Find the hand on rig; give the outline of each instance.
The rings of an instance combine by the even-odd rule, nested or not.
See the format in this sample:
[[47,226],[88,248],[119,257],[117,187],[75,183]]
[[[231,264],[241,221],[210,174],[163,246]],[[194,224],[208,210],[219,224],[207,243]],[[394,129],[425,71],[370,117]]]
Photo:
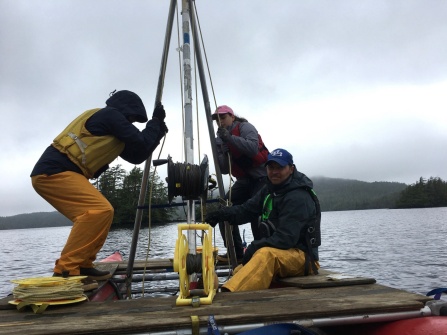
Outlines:
[[205,222],[209,223],[213,228],[219,223],[221,216],[221,210],[217,210],[217,211],[208,212],[205,218]]
[[162,122],[163,122],[166,116],[166,114],[163,105],[160,103],[162,102],[159,102],[157,103],[152,115],[152,118],[156,118]]
[[219,127],[217,131],[217,133],[218,137],[222,139],[222,141],[227,142],[229,141],[232,135],[230,133],[227,129],[223,127]]

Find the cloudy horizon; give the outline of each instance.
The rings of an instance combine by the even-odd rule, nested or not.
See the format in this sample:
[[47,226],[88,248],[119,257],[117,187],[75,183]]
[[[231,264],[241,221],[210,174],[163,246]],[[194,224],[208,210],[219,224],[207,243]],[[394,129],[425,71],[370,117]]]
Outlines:
[[[423,178],[438,177],[447,181],[447,49],[446,2],[406,0],[389,1],[376,0],[334,2],[329,0],[308,2],[285,0],[278,3],[250,0],[205,1],[195,0],[213,85],[208,84],[211,106],[226,104],[256,127],[270,150],[281,146],[292,153],[298,169],[307,175],[359,180],[368,182],[383,181],[412,184]],[[110,91],[128,89],[141,95],[150,117],[155,98],[168,12],[169,1],[67,0],[0,0],[0,105],[4,128],[0,136],[4,151],[0,163],[1,193],[0,216],[55,210],[32,189],[29,174],[43,151],[70,121],[85,110],[104,106]],[[166,122],[169,129],[164,148],[158,147],[152,157],[172,157],[175,162],[184,160],[181,129],[182,109],[179,73],[178,30],[174,25],[162,101],[167,113]],[[203,112],[203,98],[194,92],[193,104],[199,106],[199,119],[195,120],[194,129],[198,124],[201,132],[195,135],[195,163],[199,164],[204,154],[212,157]],[[121,164],[129,171],[133,166],[119,159],[113,164]],[[163,178],[166,169],[160,166],[159,173]]]

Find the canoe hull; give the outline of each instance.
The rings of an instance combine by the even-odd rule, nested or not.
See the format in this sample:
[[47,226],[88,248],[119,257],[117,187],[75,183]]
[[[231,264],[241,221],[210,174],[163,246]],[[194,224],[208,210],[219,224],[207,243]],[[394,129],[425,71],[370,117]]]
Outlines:
[[[89,301],[101,302],[108,301],[118,300],[122,299],[121,287],[111,280],[106,280],[108,281],[101,282],[99,288],[89,294]],[[100,261],[102,262],[100,263],[119,262],[123,261],[123,257],[121,251],[116,251],[109,256]]]
[[402,335],[426,335],[430,334],[443,335],[447,335],[447,316],[426,316],[428,317],[423,317],[407,319],[383,323],[374,323],[358,325],[350,325],[342,327],[335,327],[331,329],[335,334],[337,333],[347,335],[361,334],[364,335],[393,335],[397,334]]

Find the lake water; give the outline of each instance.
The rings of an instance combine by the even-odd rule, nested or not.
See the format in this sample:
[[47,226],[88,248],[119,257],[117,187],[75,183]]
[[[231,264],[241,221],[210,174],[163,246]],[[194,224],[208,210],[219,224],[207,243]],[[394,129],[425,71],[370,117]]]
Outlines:
[[[375,278],[378,283],[412,292],[425,294],[432,289],[447,286],[447,207],[424,209],[348,211],[322,213],[322,245],[320,249],[320,263],[325,269],[343,273]],[[0,243],[2,252],[0,272],[0,298],[8,295],[15,285],[9,281],[13,279],[52,275],[52,267],[65,243],[71,227],[6,230],[0,230]],[[136,258],[145,260],[149,243],[149,258],[173,258],[177,233],[177,222],[161,227],[153,227],[150,231],[150,244],[148,228],[141,229]],[[128,229],[111,230],[103,248],[98,255],[98,260],[107,256],[116,250],[122,250],[128,256],[132,237],[132,230]],[[241,232],[245,229],[245,238],[248,243],[252,240],[249,224],[240,226]],[[218,229],[216,229],[215,244],[224,253],[223,245]],[[178,281],[173,284],[178,285]]]

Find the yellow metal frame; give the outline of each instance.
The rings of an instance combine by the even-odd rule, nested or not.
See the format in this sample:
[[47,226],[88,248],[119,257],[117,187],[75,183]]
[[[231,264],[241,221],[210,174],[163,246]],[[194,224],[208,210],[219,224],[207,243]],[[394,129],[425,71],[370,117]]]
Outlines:
[[[212,242],[212,229],[210,225],[206,224],[178,224],[178,238],[176,243],[173,266],[175,272],[179,272],[179,295],[176,301],[176,305],[179,306],[203,304],[207,305],[211,304],[216,293],[216,289],[214,286],[214,276],[215,272],[214,265],[214,260]],[[184,230],[200,230],[204,232],[203,238],[202,255],[202,276],[205,294],[207,294],[207,297],[191,297],[189,287],[190,285],[189,278],[186,267],[186,259],[189,251],[187,238],[183,233]]]

